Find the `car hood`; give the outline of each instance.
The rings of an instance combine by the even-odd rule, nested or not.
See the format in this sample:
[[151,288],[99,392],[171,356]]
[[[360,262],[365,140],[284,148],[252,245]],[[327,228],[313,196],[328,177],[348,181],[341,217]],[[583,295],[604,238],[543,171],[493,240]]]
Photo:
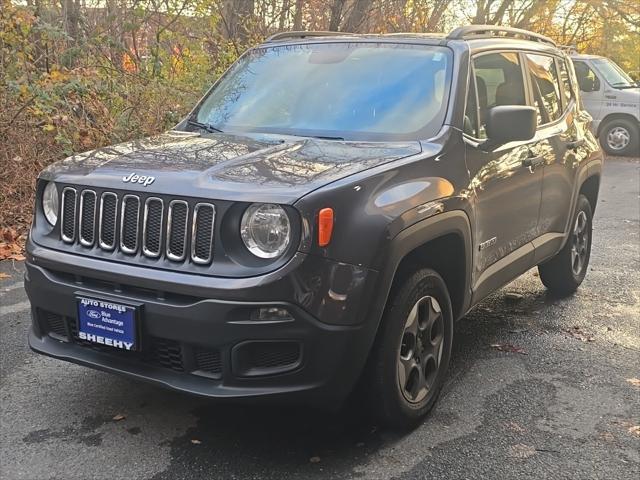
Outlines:
[[[171,131],[161,135],[103,148],[76,155],[51,165],[41,174],[41,178],[71,184],[217,199],[263,202],[292,203],[307,193],[341,178],[384,163],[420,153],[420,142],[350,142],[292,137],[281,138],[240,136],[228,134],[204,134],[176,131]],[[155,178],[151,184],[124,182],[123,178],[132,174]]]

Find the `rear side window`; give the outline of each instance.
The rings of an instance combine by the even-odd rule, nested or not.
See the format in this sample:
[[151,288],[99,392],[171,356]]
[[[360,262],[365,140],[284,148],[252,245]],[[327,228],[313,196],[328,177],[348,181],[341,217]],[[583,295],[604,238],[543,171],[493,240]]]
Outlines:
[[546,55],[526,54],[526,59],[531,77],[532,88],[533,92],[534,104],[538,111],[538,125],[542,125],[556,120],[560,118],[562,114],[562,109],[560,97],[559,77],[556,68],[554,58]]
[[486,138],[486,120],[489,109],[495,106],[510,105],[526,105],[526,98],[522,70],[517,52],[502,52],[482,55],[477,57],[473,60],[477,93],[477,105],[479,116],[478,138]]

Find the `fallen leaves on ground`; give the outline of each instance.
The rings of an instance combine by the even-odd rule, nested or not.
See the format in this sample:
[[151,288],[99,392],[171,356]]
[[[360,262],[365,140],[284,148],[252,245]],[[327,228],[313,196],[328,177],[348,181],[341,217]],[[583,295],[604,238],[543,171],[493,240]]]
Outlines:
[[126,417],[126,416],[122,414],[117,414],[111,419],[116,422],[121,421],[127,418]]
[[522,300],[524,297],[524,295],[514,292],[507,292],[505,295],[505,299],[513,302]]
[[568,334],[572,337],[577,339],[583,342],[594,342],[595,338],[591,335],[585,332],[578,326],[574,326],[571,328],[563,331]]
[[599,436],[603,439],[608,442],[612,442],[616,440],[615,439],[614,435],[609,432],[604,432]]
[[635,422],[623,420],[617,420],[612,422],[613,423],[619,425],[623,428],[630,434],[637,437],[640,437],[640,425],[636,425]]
[[13,228],[2,228],[0,231],[0,260],[5,260],[9,259],[21,261],[25,259],[24,254],[24,245],[26,238],[26,233],[22,233],[22,234]]
[[536,453],[536,449],[531,446],[523,444],[512,445],[509,449],[509,456],[513,458],[525,459],[534,456]]
[[526,429],[516,422],[512,421],[510,421],[506,423],[506,427],[510,430],[514,432],[521,433],[525,433]]
[[640,379],[636,378],[630,378],[626,380],[628,381],[627,382],[637,387],[640,387]]
[[491,344],[490,347],[496,350],[503,352],[512,353],[516,353],[524,355],[527,355],[527,353],[523,348],[519,347],[509,344]]

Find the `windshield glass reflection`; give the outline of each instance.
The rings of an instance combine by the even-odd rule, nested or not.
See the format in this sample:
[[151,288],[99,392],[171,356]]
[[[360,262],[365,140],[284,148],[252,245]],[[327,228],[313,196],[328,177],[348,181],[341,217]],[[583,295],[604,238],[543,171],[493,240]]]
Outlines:
[[226,131],[258,131],[262,132],[350,139],[421,139],[435,135],[443,123],[451,74],[451,55],[448,49],[435,46],[348,42],[264,47],[251,51],[239,61],[207,96],[196,114],[196,121]]

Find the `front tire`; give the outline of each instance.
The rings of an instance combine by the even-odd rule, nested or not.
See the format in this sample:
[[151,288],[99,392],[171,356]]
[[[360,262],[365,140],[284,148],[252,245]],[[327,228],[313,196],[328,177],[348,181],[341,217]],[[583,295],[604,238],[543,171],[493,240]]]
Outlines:
[[625,118],[610,120],[602,128],[600,134],[600,143],[607,154],[615,156],[634,156],[639,154],[640,150],[640,127],[639,123]]
[[389,299],[368,367],[367,377],[368,397],[374,415],[379,423],[391,428],[406,429],[416,426],[434,405],[444,382],[451,355],[453,331],[453,321],[451,303],[446,284],[437,272],[429,269],[423,269],[416,272],[402,282],[392,293]]
[[571,233],[563,249],[555,256],[546,262],[538,266],[541,281],[552,293],[558,296],[567,296],[575,292],[586,276],[590,257],[592,233],[592,211],[591,206],[587,198],[581,194],[578,199],[576,211],[574,215]]

